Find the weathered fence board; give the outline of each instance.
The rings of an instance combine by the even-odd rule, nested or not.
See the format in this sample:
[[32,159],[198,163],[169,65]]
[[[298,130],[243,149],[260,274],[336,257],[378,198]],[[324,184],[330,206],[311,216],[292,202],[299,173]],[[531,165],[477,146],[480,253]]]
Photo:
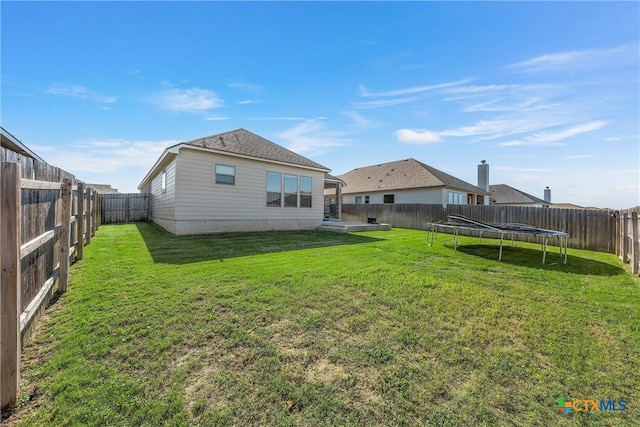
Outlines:
[[625,263],[629,263],[633,274],[640,274],[640,224],[638,220],[638,215],[640,212],[640,206],[620,211],[617,215],[619,223],[615,240],[616,244],[616,252]]
[[0,407],[10,403],[14,403],[19,392],[20,370],[19,366],[21,349],[20,340],[20,285],[21,281],[20,250],[21,223],[20,218],[20,168],[18,164],[12,163],[1,163],[0,173],[1,203],[3,207],[0,228],[1,243],[0,274],[0,400]]
[[[558,209],[513,206],[469,205],[451,205],[403,204],[344,204],[342,208],[342,219],[348,221],[365,221],[369,218],[376,218],[379,222],[388,223],[395,227],[417,229],[425,229],[429,222],[445,221],[449,215],[463,215],[487,223],[524,223],[543,228],[561,231],[569,234],[568,247],[604,252],[615,253],[616,216],[614,211],[602,210]],[[536,242],[535,237],[527,236],[517,236],[516,240]]]
[[147,193],[107,193],[100,196],[101,210],[101,224],[116,223],[122,223],[142,221],[149,221],[151,194]]

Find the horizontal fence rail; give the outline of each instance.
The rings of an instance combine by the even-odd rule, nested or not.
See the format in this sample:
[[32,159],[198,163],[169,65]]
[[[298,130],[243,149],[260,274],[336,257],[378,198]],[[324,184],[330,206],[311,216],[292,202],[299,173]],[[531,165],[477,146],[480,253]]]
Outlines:
[[[517,223],[526,224],[541,228],[561,231],[569,234],[568,247],[612,253],[616,253],[616,243],[615,239],[617,223],[616,211],[606,210],[563,209],[514,206],[470,205],[448,205],[444,207],[440,204],[344,204],[342,208],[342,219],[346,221],[365,221],[369,218],[376,218],[378,222],[388,223],[395,227],[425,230],[429,222],[446,221],[449,215],[462,215],[477,221],[492,224]],[[516,236],[515,240],[535,242],[536,238],[532,236]]]
[[101,208],[102,224],[117,223],[123,223],[143,221],[148,221],[150,218],[151,194],[147,193],[106,193],[100,195],[101,201]]
[[83,259],[83,246],[89,243],[99,224],[98,195],[69,173],[63,170],[0,147],[0,232],[1,250],[0,255],[1,273],[0,302],[1,309],[0,324],[0,345],[1,350],[0,377],[0,408],[15,403],[19,393],[21,348],[25,345],[38,319],[55,293],[66,291],[68,284],[68,271],[70,263]]

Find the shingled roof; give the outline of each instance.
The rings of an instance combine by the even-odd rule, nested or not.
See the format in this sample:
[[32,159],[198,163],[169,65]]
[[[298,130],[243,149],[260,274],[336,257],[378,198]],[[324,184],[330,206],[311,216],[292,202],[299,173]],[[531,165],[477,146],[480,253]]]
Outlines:
[[482,189],[414,159],[402,160],[354,169],[337,177],[346,182],[347,186],[342,190],[344,194],[417,188],[444,187],[477,194],[490,195]]
[[329,171],[330,169],[264,138],[242,128],[230,131],[188,141],[176,145],[186,145],[261,159],[325,170]]
[[517,189],[505,184],[499,184],[495,185],[490,185],[491,196],[490,200],[492,204],[538,204],[549,205],[550,203]]

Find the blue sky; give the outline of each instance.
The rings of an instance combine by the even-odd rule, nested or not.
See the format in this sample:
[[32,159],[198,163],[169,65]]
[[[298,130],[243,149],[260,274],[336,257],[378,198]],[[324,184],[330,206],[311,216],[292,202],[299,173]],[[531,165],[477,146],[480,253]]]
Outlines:
[[351,3],[243,2],[1,2],[1,124],[47,161],[72,172],[83,181],[111,184],[123,192],[133,192],[164,148],[175,143],[238,128],[250,130],[331,168],[338,175],[353,168],[411,157],[477,185],[477,163],[488,160],[491,184],[508,184],[542,198],[544,186],[551,187],[553,201],[616,208],[640,205],[640,7],[638,2],[355,2]]

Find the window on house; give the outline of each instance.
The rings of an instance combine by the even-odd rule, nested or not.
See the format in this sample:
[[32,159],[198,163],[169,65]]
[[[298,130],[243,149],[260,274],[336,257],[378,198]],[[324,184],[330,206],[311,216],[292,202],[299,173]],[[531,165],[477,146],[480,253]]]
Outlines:
[[454,192],[448,192],[448,204],[464,204],[465,199],[463,194],[462,193]]
[[312,178],[310,177],[300,176],[300,207],[311,208],[312,206]]
[[161,174],[161,190],[162,192],[166,192],[167,182],[166,175],[166,171],[163,171]]
[[394,194],[390,194],[388,195],[384,195],[383,198],[383,202],[386,204],[390,204],[394,203]]
[[477,199],[477,204],[480,205],[484,205],[484,195],[478,195],[476,201]]
[[215,164],[215,183],[218,184],[235,185],[235,167],[233,166],[224,165],[220,164]]
[[365,204],[369,204],[369,196],[367,195],[368,196],[364,196],[364,202]]
[[362,204],[362,196],[355,196],[355,204]]
[[285,191],[284,200],[284,207],[297,207],[298,191],[298,179],[297,175],[292,175],[284,174],[284,193]]
[[282,177],[281,173],[271,172],[267,172],[267,207],[281,207],[282,191]]

